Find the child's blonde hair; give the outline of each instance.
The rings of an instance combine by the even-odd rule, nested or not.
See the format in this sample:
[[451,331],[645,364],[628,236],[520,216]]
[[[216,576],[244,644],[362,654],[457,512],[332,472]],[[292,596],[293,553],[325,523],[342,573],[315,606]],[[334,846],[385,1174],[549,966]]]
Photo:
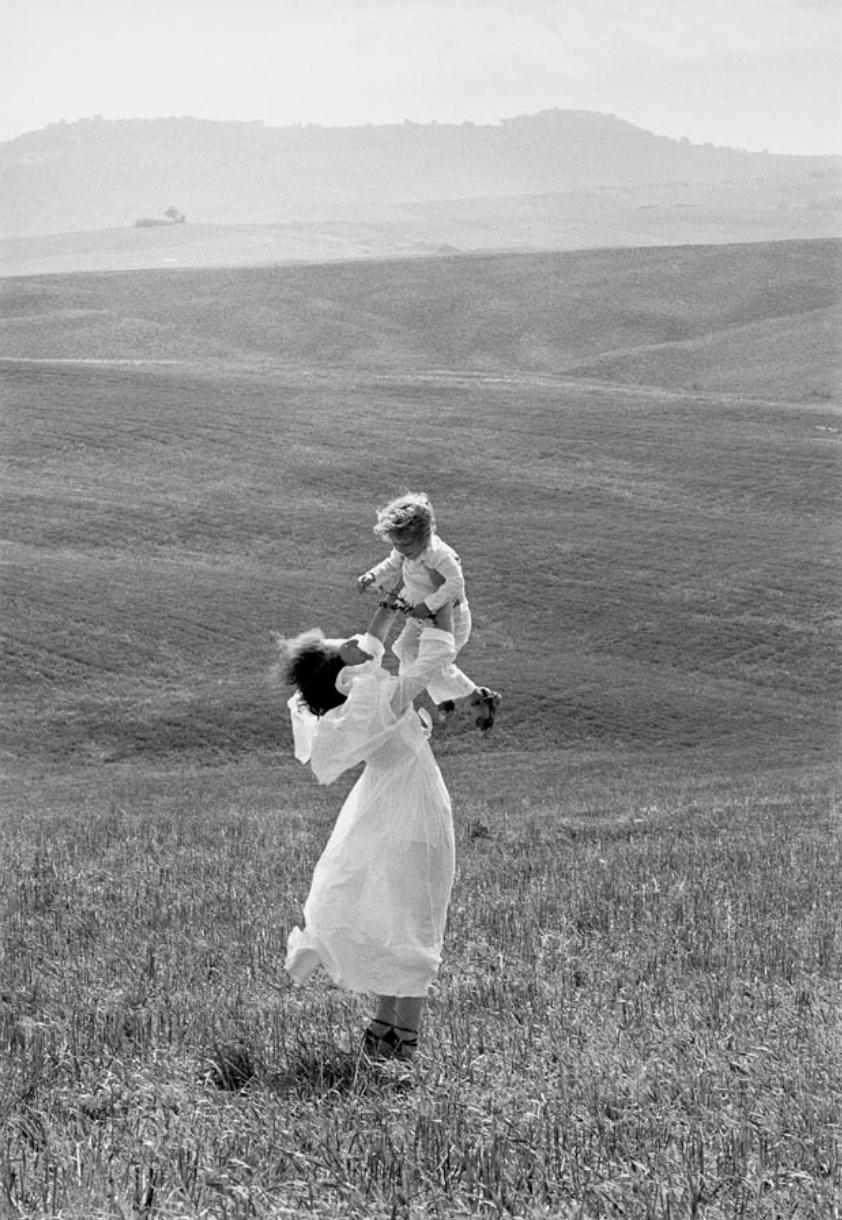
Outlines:
[[391,501],[377,511],[377,524],[373,527],[376,535],[384,540],[394,539],[404,542],[421,542],[426,546],[435,531],[436,525],[433,507],[426,493],[407,492]]

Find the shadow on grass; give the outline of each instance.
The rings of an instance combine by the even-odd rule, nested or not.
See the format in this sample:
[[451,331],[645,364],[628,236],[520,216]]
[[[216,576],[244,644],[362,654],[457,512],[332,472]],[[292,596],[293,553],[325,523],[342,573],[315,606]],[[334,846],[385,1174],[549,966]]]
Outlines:
[[267,1083],[270,1088],[281,1092],[291,1092],[302,1098],[332,1093],[342,1095],[358,1094],[380,1089],[403,1090],[411,1088],[417,1076],[411,1065],[394,1061],[376,1061],[365,1055],[359,1047],[346,1052],[330,1042],[311,1044],[303,1042],[289,1049],[286,1065],[267,1074]]
[[249,1047],[241,1041],[227,1044],[217,1043],[207,1056],[206,1067],[206,1080],[221,1090],[233,1092],[241,1090],[259,1076],[260,1066]]
[[343,1050],[330,1040],[307,1041],[301,1039],[286,1048],[285,1062],[280,1067],[263,1064],[245,1042],[216,1043],[205,1058],[205,1078],[208,1083],[225,1092],[239,1092],[251,1087],[263,1087],[273,1092],[292,1094],[300,1098],[358,1094],[374,1089],[402,1090],[410,1088],[417,1078],[413,1065],[392,1060],[375,1060],[363,1053],[361,1047]]

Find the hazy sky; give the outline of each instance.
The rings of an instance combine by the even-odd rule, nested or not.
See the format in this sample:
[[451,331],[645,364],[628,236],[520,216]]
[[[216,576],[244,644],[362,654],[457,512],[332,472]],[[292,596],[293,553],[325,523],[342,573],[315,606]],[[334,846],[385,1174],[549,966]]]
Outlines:
[[842,152],[842,21],[839,0],[4,0],[0,57],[0,141],[63,119],[180,116],[220,119],[262,119],[270,126],[312,122],[327,125],[382,124],[401,120],[493,123],[505,117],[558,107],[609,112],[659,134],[750,149],[811,153]]

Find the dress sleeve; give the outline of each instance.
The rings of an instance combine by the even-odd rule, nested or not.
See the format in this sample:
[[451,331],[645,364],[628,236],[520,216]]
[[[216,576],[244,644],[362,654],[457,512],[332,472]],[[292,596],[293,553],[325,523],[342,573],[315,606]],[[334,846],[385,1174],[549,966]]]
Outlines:
[[411,704],[414,697],[454,659],[455,649],[452,633],[430,627],[421,632],[417,657],[402,676],[396,677],[383,670],[377,660],[341,670],[336,687],[347,696],[345,703],[318,718],[310,745],[309,763],[319,784],[330,784],[345,771],[366,760],[385,742],[393,731],[397,720]]
[[345,703],[320,717],[313,737],[309,761],[314,775],[320,784],[330,784],[342,773],[368,758],[384,741],[394,726],[395,718],[390,706],[390,697],[395,679],[373,661],[342,670],[337,680],[337,688],[347,695]]
[[385,650],[383,642],[375,636],[368,632],[357,636],[358,644],[364,651],[370,654],[378,665],[382,662]]
[[391,696],[391,707],[395,715],[399,716],[411,703],[415,696],[427,687],[430,681],[441,675],[442,671],[453,662],[455,655],[455,645],[452,633],[433,627],[425,627],[420,634],[417,657],[394,681],[395,688]]
[[297,692],[286,702],[290,713],[295,758],[299,761],[306,764],[310,759],[314,737],[318,726],[318,719],[308,708]]

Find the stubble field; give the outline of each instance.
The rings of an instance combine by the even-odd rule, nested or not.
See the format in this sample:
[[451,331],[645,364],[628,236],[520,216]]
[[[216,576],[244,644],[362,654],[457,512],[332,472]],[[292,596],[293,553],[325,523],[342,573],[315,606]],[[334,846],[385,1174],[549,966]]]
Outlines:
[[[426,353],[388,362],[389,333],[348,305],[349,279],[372,301],[372,268],[306,273],[293,310],[284,270],[191,278],[70,277],[14,282],[7,316],[4,604],[6,793],[0,838],[3,945],[0,1010],[0,1212],[15,1216],[298,1216],[822,1217],[836,1214],[840,1184],[840,830],[838,800],[838,407],[821,300],[792,293],[793,281],[817,283],[816,253],[767,250],[733,279],[740,310],[723,289],[734,253],[688,255],[683,279],[662,253],[613,252],[609,280],[627,276],[619,323],[592,282],[599,310],[583,317],[587,260],[560,264],[553,335],[538,357],[496,352],[489,316],[518,321],[511,296],[490,303],[491,260],[472,299],[474,263],[430,264],[442,307],[391,338],[406,357],[406,334]],[[319,623],[331,634],[360,628],[370,607],[353,580],[379,553],[370,529],[375,505],[407,484],[432,494],[443,535],[463,553],[476,620],[464,667],[505,692],[504,714],[487,740],[464,717],[434,743],[454,800],[459,860],[442,975],[432,997],[423,1055],[409,1073],[365,1065],[355,1050],[368,1008],[322,983],[295,991],[281,973],[287,931],[299,918],[311,871],[352,777],[322,791],[291,761],[280,693],[271,685],[271,632]],[[250,310],[259,309],[265,335],[293,332],[302,296],[344,339],[320,364],[312,349],[242,350]],[[770,397],[768,360],[756,394],[745,383],[758,328],[778,339],[787,392]],[[418,266],[381,270],[378,318],[400,315]],[[799,398],[785,336],[809,334],[815,358]],[[540,296],[535,261],[504,265],[520,302]],[[472,307],[485,319],[463,350],[448,321]],[[576,335],[587,336],[589,368],[574,370]]]

